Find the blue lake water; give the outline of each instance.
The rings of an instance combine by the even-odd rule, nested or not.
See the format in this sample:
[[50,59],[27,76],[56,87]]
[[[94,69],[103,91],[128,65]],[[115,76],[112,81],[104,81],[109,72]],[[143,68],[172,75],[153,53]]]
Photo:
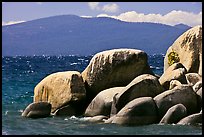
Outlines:
[[[99,124],[86,122],[83,117],[77,117],[73,116],[65,117],[51,117],[36,119],[30,119],[21,117],[21,114],[27,105],[33,102],[34,88],[43,78],[50,74],[61,71],[75,70],[81,72],[85,69],[89,62],[92,56],[36,56],[28,57],[24,56],[8,57],[2,57],[2,135],[44,135],[50,134],[65,135],[202,135],[202,126],[176,125],[161,125],[155,124],[142,126],[130,127],[122,126],[114,124]],[[163,63],[164,55],[149,55],[148,61],[151,68],[155,74],[161,75],[163,72]]]

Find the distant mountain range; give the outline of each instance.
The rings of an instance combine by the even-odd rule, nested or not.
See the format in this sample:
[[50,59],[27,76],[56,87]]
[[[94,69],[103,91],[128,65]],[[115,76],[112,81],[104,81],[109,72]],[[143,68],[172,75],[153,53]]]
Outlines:
[[4,56],[27,55],[25,56],[40,55],[90,55],[105,50],[119,48],[129,48],[140,49],[144,51],[149,54],[161,53],[165,53],[169,46],[184,32],[191,27],[182,24],[171,26],[162,24],[152,23],[135,23],[125,22],[111,18],[103,17],[97,18],[83,18],[78,16],[72,15],[62,15],[50,17],[29,21],[23,23],[5,26],[2,26],[2,55]]

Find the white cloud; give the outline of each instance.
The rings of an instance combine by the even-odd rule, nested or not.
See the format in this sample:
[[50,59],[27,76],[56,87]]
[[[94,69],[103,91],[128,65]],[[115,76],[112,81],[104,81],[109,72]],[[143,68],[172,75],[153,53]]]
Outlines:
[[11,25],[21,23],[26,21],[12,21],[6,22],[2,21],[2,26]]
[[107,12],[113,12],[111,13],[116,12],[119,10],[119,6],[118,5],[114,3],[110,4],[106,4],[102,6],[98,5],[101,3],[97,2],[88,2],[88,6],[89,6],[91,10],[95,10]]
[[201,12],[197,14],[189,12],[183,11],[178,11],[174,10],[164,15],[158,14],[150,14],[138,13],[134,11],[124,12],[126,13],[121,13],[120,15],[116,16],[110,16],[106,14],[100,14],[96,17],[109,17],[117,19],[128,22],[147,22],[160,23],[170,25],[175,25],[181,23],[191,26],[201,25],[202,23],[202,12]]
[[103,6],[102,10],[106,12],[117,12],[119,10],[119,6],[117,4],[113,3],[114,4],[108,4]]
[[100,2],[88,2],[88,7],[89,5],[90,9],[95,10],[100,10],[99,3]]

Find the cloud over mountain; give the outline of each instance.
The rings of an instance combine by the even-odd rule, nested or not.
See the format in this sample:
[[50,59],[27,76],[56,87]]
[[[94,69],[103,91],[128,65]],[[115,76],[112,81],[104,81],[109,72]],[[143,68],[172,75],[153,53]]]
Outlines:
[[201,25],[202,23],[202,12],[201,12],[197,14],[189,12],[183,11],[177,10],[179,11],[174,10],[164,15],[158,14],[150,14],[138,13],[135,11],[130,11],[123,13],[122,13],[117,16],[111,16],[107,14],[100,14],[96,17],[109,17],[117,19],[128,22],[145,22],[160,23],[170,25],[174,25],[182,23],[191,26]]

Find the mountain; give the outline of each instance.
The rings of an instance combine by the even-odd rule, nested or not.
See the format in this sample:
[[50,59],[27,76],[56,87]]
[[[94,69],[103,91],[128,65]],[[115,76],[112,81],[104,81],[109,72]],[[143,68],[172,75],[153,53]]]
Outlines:
[[149,54],[161,53],[165,53],[168,48],[185,30],[175,27],[162,24],[152,23],[137,23],[125,22],[111,18],[103,17],[97,18],[83,18],[78,16],[72,15],[59,15],[61,16],[56,16],[38,19],[17,24],[5,26],[2,26],[2,55],[4,56],[27,55],[25,56],[40,55],[87,55],[94,54],[101,51],[110,49],[119,48],[129,48],[140,49],[144,51]]
[[182,29],[186,31],[191,28],[190,26],[186,25],[181,23],[181,24],[174,25],[174,27],[179,28],[177,29]]

